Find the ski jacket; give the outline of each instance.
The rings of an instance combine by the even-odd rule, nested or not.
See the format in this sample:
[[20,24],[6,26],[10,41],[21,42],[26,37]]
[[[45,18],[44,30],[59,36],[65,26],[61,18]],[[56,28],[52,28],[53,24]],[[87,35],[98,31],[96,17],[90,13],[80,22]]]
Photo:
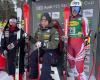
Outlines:
[[72,18],[70,19],[69,30],[69,37],[73,37],[74,39],[74,37],[79,38],[84,36],[84,37],[88,36],[89,29],[88,26],[88,22],[87,18],[83,17],[78,17],[76,18]]
[[47,28],[42,28],[40,25],[40,29],[39,27],[35,34],[34,41],[32,42],[36,43],[38,41],[44,42],[43,43],[45,46],[42,48],[47,49],[57,49],[58,48],[59,40],[59,36],[58,32],[55,28],[53,23],[51,22]]

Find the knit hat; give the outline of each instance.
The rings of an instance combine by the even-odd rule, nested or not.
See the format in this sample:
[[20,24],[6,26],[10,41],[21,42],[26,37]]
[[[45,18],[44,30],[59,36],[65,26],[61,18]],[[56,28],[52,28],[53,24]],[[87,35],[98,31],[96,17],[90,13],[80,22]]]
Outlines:
[[47,13],[43,13],[41,17],[41,20],[48,20],[49,24],[51,22],[51,18],[49,14]]

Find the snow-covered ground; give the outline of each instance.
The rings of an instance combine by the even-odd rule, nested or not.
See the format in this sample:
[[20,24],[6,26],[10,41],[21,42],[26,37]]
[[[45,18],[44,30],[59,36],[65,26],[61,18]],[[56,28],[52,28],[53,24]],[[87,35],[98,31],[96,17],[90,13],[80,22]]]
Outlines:
[[[59,78],[58,72],[56,67],[52,67],[52,69],[55,72],[54,74],[51,74],[54,80],[62,80]],[[16,80],[18,80],[18,69],[16,69]],[[91,76],[91,79],[90,80],[96,80],[94,76]],[[70,77],[67,77],[67,80],[73,80],[73,78]],[[26,80],[26,76],[24,76],[24,80]],[[26,73],[23,74],[26,75]],[[88,78],[88,77],[87,78]],[[1,80],[1,79],[0,79]],[[88,79],[87,80],[88,80]]]
[[[94,76],[92,75],[90,79],[91,80],[96,80]],[[75,80],[71,77],[67,77],[67,80]],[[87,80],[88,80],[88,76],[87,75]]]

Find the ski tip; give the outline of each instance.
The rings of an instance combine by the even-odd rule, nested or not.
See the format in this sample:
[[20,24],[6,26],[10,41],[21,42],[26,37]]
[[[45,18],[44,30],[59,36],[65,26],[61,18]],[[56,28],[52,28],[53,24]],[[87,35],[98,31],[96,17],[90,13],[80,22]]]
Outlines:
[[70,8],[71,7],[68,6],[64,7],[64,10],[70,10]]

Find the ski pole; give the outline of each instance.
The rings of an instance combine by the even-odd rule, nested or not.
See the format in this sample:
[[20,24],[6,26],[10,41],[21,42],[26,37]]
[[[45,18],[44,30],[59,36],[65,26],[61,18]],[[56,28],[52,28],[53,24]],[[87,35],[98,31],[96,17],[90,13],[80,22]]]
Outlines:
[[40,51],[38,47],[38,80],[40,80],[40,70],[39,59]]

